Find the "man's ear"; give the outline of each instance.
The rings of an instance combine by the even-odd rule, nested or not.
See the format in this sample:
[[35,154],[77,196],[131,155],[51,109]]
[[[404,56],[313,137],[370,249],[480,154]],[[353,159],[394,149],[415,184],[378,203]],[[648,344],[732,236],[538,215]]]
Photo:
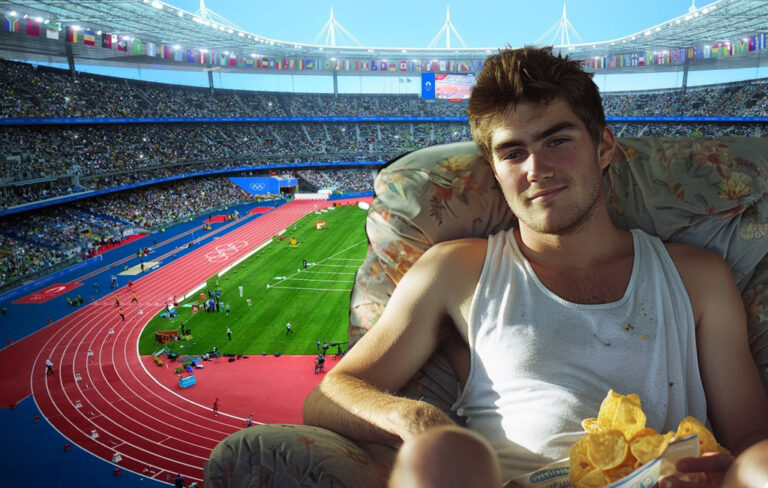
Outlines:
[[601,169],[603,170],[608,167],[612,160],[614,152],[616,148],[616,142],[615,137],[611,129],[606,126],[603,130],[603,132],[600,145],[598,149],[598,155]]

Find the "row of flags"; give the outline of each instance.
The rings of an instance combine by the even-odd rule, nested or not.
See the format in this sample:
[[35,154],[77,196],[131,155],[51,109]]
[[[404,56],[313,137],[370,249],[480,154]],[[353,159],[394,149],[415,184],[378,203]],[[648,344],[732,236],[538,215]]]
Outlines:
[[733,42],[723,42],[688,48],[674,49],[658,52],[642,52],[629,54],[587,58],[581,61],[582,66],[587,69],[599,69],[673,64],[680,64],[689,61],[733,56],[768,49],[768,34],[763,33]]
[[[26,34],[55,40],[64,39],[69,42],[110,49],[137,55],[144,55],[181,63],[269,70],[304,71],[396,72],[479,72],[484,61],[429,60],[425,61],[409,60],[394,61],[342,59],[338,60],[295,58],[263,58],[244,54],[218,53],[207,50],[176,49],[170,45],[147,42],[130,37],[107,33],[98,34],[90,29],[78,30],[71,26],[63,26],[58,22],[42,23],[31,17],[21,19],[6,12],[4,25],[7,32],[21,33],[21,20],[24,20],[24,30]],[[684,63],[690,61],[738,55],[767,49],[767,34],[763,33],[734,41],[656,52],[647,52],[586,58],[580,61],[583,67],[588,70]]]

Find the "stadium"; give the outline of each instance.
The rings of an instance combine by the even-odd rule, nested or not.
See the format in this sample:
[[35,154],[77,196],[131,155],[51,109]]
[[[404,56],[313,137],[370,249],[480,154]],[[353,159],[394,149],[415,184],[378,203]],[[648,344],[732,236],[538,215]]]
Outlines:
[[[474,79],[492,48],[444,47],[390,48],[285,42],[243,31],[204,8],[194,14],[160,1],[76,2],[0,2],[6,24],[0,33],[3,99],[0,103],[0,271],[0,324],[5,334],[0,355],[0,423],[9,452],[1,462],[6,486],[169,486],[178,474],[202,487],[203,464],[219,441],[250,424],[301,423],[302,400],[323,376],[315,360],[321,354],[329,371],[349,347],[350,298],[358,270],[367,258],[366,211],[373,202],[375,176],[392,160],[421,148],[471,141],[465,108]],[[688,87],[688,73],[768,67],[768,3],[761,0],[720,0],[626,37],[588,44],[558,43],[553,47],[596,75],[681,73],[682,85],[672,88],[601,93],[609,125],[618,137],[764,138],[768,132],[768,78]],[[254,91],[214,87],[214,74],[257,77],[268,75],[315,77],[333,86],[333,93]],[[207,73],[208,87],[197,87],[96,74],[94,67]],[[419,94],[339,92],[339,78],[394,77],[420,86]]]

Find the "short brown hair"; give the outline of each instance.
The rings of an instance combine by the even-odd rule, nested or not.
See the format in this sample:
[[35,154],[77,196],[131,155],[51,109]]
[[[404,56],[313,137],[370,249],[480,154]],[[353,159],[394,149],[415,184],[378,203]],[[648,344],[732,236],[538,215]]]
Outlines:
[[507,110],[513,109],[521,102],[548,104],[556,98],[562,98],[585,125],[595,145],[599,145],[606,122],[599,91],[589,74],[583,71],[577,62],[561,55],[553,55],[551,47],[526,47],[518,49],[505,49],[487,58],[477,79],[467,109],[472,137],[487,160],[492,163],[491,138],[494,127]]

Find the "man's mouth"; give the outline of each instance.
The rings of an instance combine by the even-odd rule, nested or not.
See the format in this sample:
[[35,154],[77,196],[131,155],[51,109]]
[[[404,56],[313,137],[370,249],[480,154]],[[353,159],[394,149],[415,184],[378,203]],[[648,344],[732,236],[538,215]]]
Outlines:
[[547,201],[559,194],[559,193],[566,188],[564,186],[560,187],[550,188],[540,190],[534,194],[530,199],[532,201],[541,201],[539,202]]

